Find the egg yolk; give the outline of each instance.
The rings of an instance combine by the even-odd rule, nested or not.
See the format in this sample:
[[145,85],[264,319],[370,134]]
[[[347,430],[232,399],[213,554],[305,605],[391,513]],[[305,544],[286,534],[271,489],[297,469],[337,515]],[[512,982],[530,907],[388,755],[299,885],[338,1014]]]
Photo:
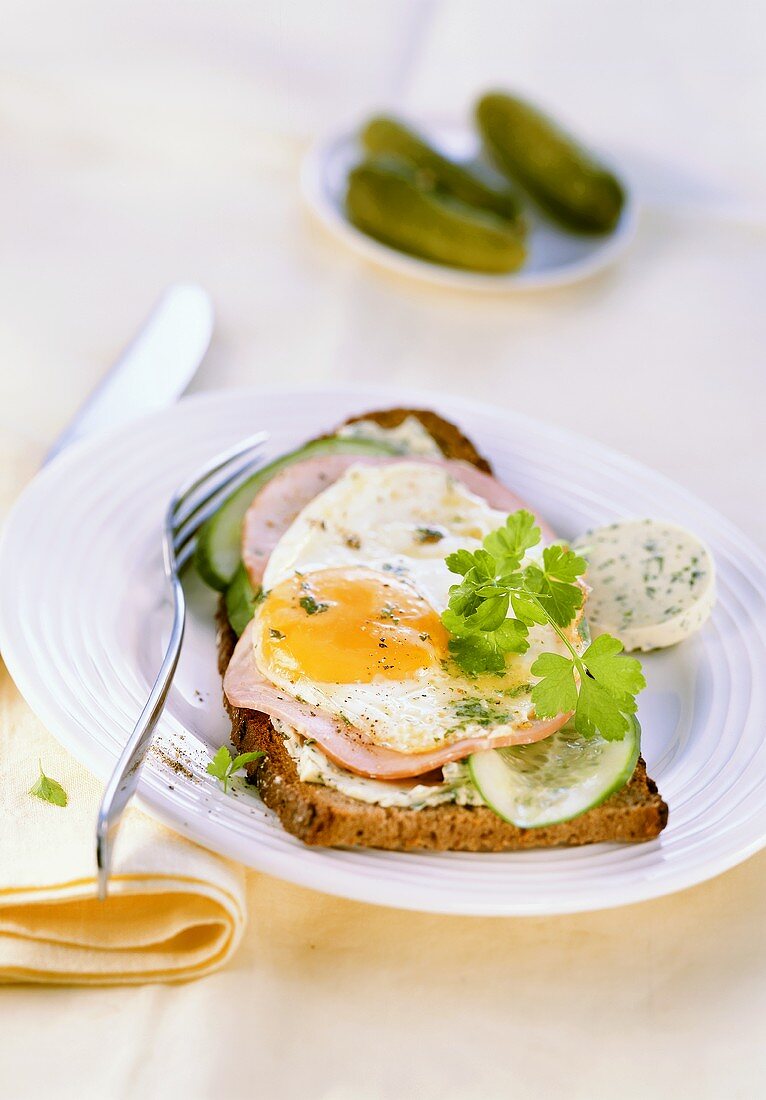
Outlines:
[[438,663],[447,653],[448,636],[437,613],[409,584],[392,575],[361,569],[327,569],[292,577],[275,586],[269,593],[259,615],[260,651],[267,666],[278,668],[292,676],[298,673],[316,681],[339,683],[366,683],[380,677],[399,681]]

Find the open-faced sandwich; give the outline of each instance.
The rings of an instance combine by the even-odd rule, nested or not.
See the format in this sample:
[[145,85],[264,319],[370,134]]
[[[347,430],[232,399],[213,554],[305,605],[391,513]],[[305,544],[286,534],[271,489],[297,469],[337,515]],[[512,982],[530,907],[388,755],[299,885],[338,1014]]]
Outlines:
[[630,521],[587,533],[571,547],[491,473],[490,465],[458,429],[432,412],[393,409],[361,416],[261,469],[229,499],[201,534],[196,563],[205,580],[224,592],[219,619],[220,666],[236,751],[252,754],[247,772],[287,830],[308,844],[409,849],[493,851],[608,841],[647,841],[666,825],[668,811],[642,761],[635,698],[645,685],[640,663],[623,652],[622,638],[635,650],[675,643],[702,624],[713,603],[713,569],[707,550],[680,528],[651,521]]

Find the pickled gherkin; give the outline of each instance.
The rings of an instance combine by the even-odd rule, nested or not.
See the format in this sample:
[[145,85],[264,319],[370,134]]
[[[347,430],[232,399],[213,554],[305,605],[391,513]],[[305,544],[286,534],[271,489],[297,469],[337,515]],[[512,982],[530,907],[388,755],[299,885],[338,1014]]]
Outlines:
[[432,147],[419,135],[395,119],[381,116],[371,119],[362,130],[361,141],[366,151],[373,157],[391,155],[408,161],[429,180],[434,190],[443,190],[464,203],[487,210],[510,220],[520,220],[521,210],[519,199],[511,189],[494,187],[482,178],[476,171],[449,159]]
[[623,188],[616,177],[537,109],[516,97],[501,93],[491,93],[482,97],[476,107],[477,122],[487,150],[497,167],[512,180],[523,187],[544,211],[568,229],[585,233],[603,233],[612,230],[618,221],[624,202]]
[[478,272],[501,273],[517,270],[525,259],[525,249],[522,237],[512,222],[422,186],[413,167],[401,158],[385,157],[365,161],[349,173],[346,209],[351,222],[364,232],[385,244],[404,252],[441,264]]

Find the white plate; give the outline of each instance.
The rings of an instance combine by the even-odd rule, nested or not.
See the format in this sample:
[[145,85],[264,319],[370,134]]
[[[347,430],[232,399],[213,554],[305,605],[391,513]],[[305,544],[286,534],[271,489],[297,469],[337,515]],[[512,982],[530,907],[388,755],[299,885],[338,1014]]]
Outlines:
[[[216,666],[213,594],[193,583],[189,629],[178,676],[160,730],[160,752],[152,754],[142,774],[140,792],[146,808],[178,831],[237,860],[303,885],[365,901],[438,912],[473,914],[543,914],[609,907],[668,893],[709,878],[760,849],[766,836],[766,605],[766,561],[744,536],[713,511],[668,480],[601,446],[529,419],[456,400],[398,391],[324,390],[299,394],[243,391],[199,395],[120,431],[73,447],[35,479],[15,506],[0,546],[0,647],[13,677],[35,711],[64,745],[99,776],[107,777],[144,701],[160,657],[170,615],[160,564],[160,520],[171,490],[208,457],[261,427],[270,430],[274,455],[330,428],[352,413],[398,404],[435,407],[464,428],[488,454],[499,476],[544,514],[565,537],[619,516],[651,515],[684,523],[710,543],[719,569],[719,601],[710,624],[683,646],[645,659],[649,687],[640,697],[644,755],[670,807],[670,824],[658,840],[635,846],[606,845],[515,854],[417,854],[310,849],[290,837],[243,782],[227,797],[204,771],[210,752],[229,739]],[[181,771],[167,763],[179,751]]]
[[[303,195],[309,206],[328,229],[364,257],[390,270],[428,282],[465,290],[490,292],[543,289],[578,281],[604,268],[625,251],[634,236],[637,224],[636,200],[627,186],[625,205],[616,228],[611,233],[601,236],[578,235],[564,231],[531,208],[527,212],[529,224],[528,256],[521,270],[508,274],[486,274],[461,270],[429,262],[398,251],[368,236],[348,221],[344,208],[348,171],[363,158],[355,130],[320,142],[310,149],[304,160],[301,177]],[[422,129],[441,150],[457,159],[470,160],[479,154],[479,142],[476,134],[465,127],[433,124]],[[626,175],[618,168],[623,183]]]

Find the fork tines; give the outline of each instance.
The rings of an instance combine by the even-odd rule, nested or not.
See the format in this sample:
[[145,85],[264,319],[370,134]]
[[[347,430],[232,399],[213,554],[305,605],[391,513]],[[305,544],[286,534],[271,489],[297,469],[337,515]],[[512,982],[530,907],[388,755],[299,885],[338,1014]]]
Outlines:
[[261,432],[246,439],[213,459],[182,486],[172,498],[167,516],[167,528],[176,558],[176,568],[181,569],[191,557],[196,546],[196,534],[203,523],[215,513],[226,498],[250,477],[256,464],[254,456],[268,438],[266,433]]

